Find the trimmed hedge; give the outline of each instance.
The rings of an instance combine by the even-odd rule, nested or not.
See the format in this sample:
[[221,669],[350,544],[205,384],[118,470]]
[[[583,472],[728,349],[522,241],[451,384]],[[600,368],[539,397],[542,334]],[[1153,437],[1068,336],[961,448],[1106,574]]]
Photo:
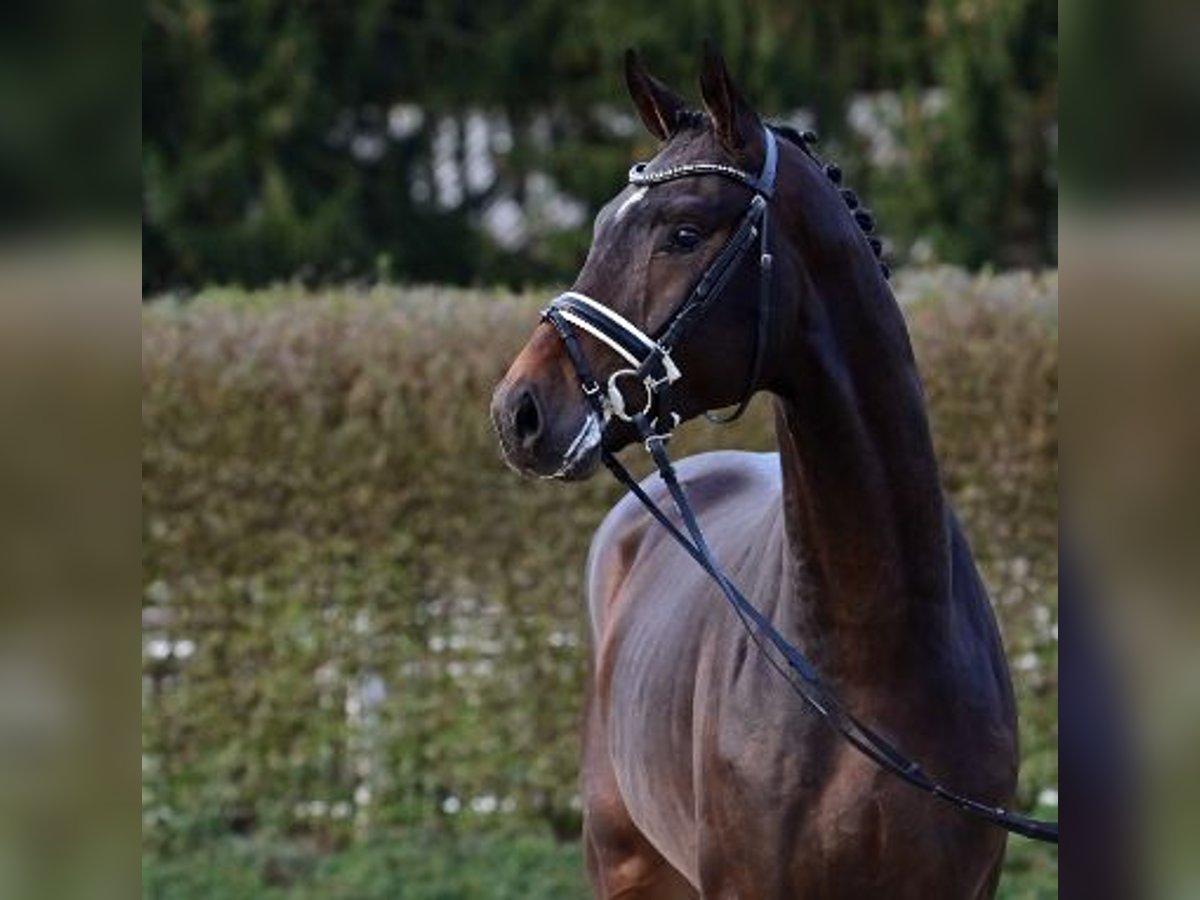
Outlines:
[[[161,856],[236,833],[343,847],[396,827],[477,828],[484,820],[545,825],[564,838],[577,832],[577,726],[584,669],[581,577],[587,542],[618,490],[606,477],[573,486],[522,481],[501,464],[486,412],[492,388],[534,324],[540,298],[421,287],[313,293],[281,288],[257,293],[210,291],[186,305],[158,302],[143,312],[144,806],[147,845]],[[1021,800],[1027,807],[1056,782],[1057,279],[1019,275],[971,278],[953,269],[901,274],[897,290],[905,300],[928,394],[944,476],[965,521],[1001,617],[1019,691],[1025,756]],[[681,454],[715,446],[771,447],[768,404],[760,400],[744,422],[727,429],[691,424],[678,441]]]

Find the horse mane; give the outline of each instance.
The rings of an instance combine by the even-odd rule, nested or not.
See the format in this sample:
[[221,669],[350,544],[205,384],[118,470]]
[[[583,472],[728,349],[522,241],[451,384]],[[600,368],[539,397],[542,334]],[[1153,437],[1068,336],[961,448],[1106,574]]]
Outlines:
[[[857,192],[843,185],[843,173],[841,167],[835,163],[823,160],[816,153],[812,146],[818,142],[818,136],[811,130],[801,131],[789,125],[767,121],[767,127],[780,138],[800,149],[814,161],[837,188],[860,230],[866,235],[871,248],[879,262],[881,271],[885,279],[890,278],[890,267],[883,257],[883,243],[876,235],[876,220],[871,210],[863,206]],[[709,116],[704,110],[681,108],[676,112],[675,131],[690,130],[703,130],[709,123]]]

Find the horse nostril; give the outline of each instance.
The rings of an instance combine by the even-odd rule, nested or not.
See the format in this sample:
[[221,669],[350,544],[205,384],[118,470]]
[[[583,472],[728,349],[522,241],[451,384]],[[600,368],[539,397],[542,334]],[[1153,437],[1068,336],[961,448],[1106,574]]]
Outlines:
[[525,448],[529,449],[541,433],[542,420],[538,404],[532,392],[528,390],[523,390],[518,398],[513,421],[514,430],[517,437]]

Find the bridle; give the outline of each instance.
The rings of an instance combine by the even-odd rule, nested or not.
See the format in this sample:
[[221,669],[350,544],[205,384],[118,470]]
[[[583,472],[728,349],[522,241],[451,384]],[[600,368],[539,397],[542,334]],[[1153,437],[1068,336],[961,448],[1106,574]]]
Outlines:
[[[687,164],[651,171],[647,162],[634,165],[627,176],[630,185],[647,187],[698,176],[719,176],[742,184],[752,191],[750,202],[733,232],[705,270],[687,298],[672,312],[655,339],[607,306],[579,292],[569,291],[555,298],[541,315],[558,331],[579,374],[585,395],[599,399],[598,411],[605,422],[612,416],[630,423],[639,415],[646,417],[658,437],[668,436],[680,420],[671,403],[670,386],[683,376],[671,354],[694,324],[720,295],[757,238],[760,250],[758,259],[759,277],[758,322],[754,361],[744,392],[733,413],[716,421],[731,422],[745,411],[760,377],[767,338],[773,258],[769,250],[768,203],[774,192],[778,158],[777,137],[764,125],[765,160],[757,176],[726,164],[704,162]],[[610,375],[602,392],[573,336],[572,327],[581,329],[608,346],[629,364]],[[645,402],[630,404],[624,391],[626,387],[642,391]]]
[[[742,414],[758,385],[767,333],[772,263],[767,234],[768,208],[774,189],[778,158],[777,138],[764,124],[765,162],[758,176],[721,163],[690,163],[651,172],[645,162],[632,167],[628,183],[647,187],[685,178],[717,175],[750,187],[753,195],[737,227],[692,290],[653,338],[605,305],[576,291],[557,296],[541,314],[558,332],[593,412],[603,424],[613,417],[633,424],[667,487],[684,527],[680,529],[608,449],[600,449],[604,464],[718,586],[765,659],[811,709],[868,759],[907,783],[984,821],[1036,840],[1058,844],[1058,823],[1032,819],[970,798],[943,786],[890,740],[852,714],[831,691],[806,657],[740,592],[711,553],[664,446],[681,419],[671,405],[671,385],[683,376],[671,355],[689,329],[722,292],[757,237],[760,246],[758,328],[754,362],[745,391],[729,421]],[[617,353],[629,365],[613,373],[602,390],[580,345],[576,328],[587,332]],[[630,406],[623,391],[623,381],[644,390],[645,402]]]

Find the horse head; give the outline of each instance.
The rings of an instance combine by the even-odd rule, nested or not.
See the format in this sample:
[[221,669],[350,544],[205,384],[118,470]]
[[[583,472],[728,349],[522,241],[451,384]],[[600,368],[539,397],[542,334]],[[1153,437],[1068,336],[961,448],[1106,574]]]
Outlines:
[[[757,191],[736,177],[673,177],[701,165],[705,174],[759,173],[774,139],[734,83],[720,54],[706,47],[700,80],[705,111],[697,111],[646,70],[634,52],[626,54],[625,73],[629,94],[643,124],[662,145],[651,163],[634,168],[629,183],[596,215],[591,247],[569,293],[589,299],[647,336],[660,337],[729,244]],[[543,477],[583,479],[595,472],[603,447],[614,452],[640,436],[630,422],[594,406],[580,390],[579,372],[552,323],[545,320],[534,332],[494,392],[491,411],[506,462],[522,473]],[[760,386],[754,364],[760,357],[760,255],[751,251],[734,260],[720,293],[696,320],[670,361],[682,375],[672,389],[671,405],[675,423],[738,401]],[[599,384],[609,384],[616,373],[629,370],[630,362],[592,333],[579,332],[579,349]],[[617,391],[637,395],[643,388],[628,378]],[[646,397],[630,397],[625,402],[639,408]]]

